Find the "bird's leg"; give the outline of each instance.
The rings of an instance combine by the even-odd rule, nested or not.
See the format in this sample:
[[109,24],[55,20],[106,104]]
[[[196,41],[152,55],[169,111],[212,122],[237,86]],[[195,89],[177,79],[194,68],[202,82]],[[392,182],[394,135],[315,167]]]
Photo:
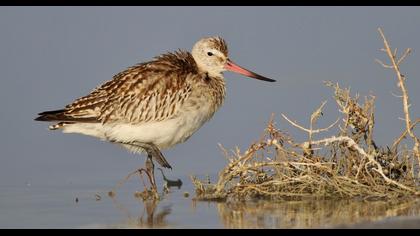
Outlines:
[[[109,139],[110,142],[118,143],[128,148],[132,147],[136,148],[140,148],[147,152],[147,156],[145,164],[146,170],[146,172],[150,180],[152,186],[155,190],[157,189],[156,184],[154,173],[154,167],[153,158],[163,167],[169,168],[173,169],[172,168],[163,155],[157,146],[152,143],[144,143],[135,141],[127,142],[113,140]],[[141,169],[138,170],[141,172]]]
[[151,182],[152,188],[156,190],[157,189],[156,184],[154,173],[154,164],[152,159],[152,155],[148,152],[146,160],[145,165],[147,171],[151,177]]
[[172,169],[171,165],[170,165],[161,152],[157,146],[151,143],[139,143],[141,144],[137,144],[137,146],[141,147],[146,150],[147,153],[153,158],[163,167]]
[[146,151],[149,157],[150,155],[152,159],[153,158],[163,167],[172,169],[171,165],[168,162],[163,155],[159,149],[155,144],[151,143],[143,143],[135,141],[129,142],[125,142],[109,140],[109,141],[119,143],[121,144],[129,147],[130,146],[140,148]]
[[162,176],[165,183],[164,185],[164,189],[169,189],[171,187],[178,187],[178,189],[180,189],[182,185],[182,181],[180,179],[174,180],[169,179],[165,176],[163,171],[162,169],[158,167],[157,169],[161,171]]

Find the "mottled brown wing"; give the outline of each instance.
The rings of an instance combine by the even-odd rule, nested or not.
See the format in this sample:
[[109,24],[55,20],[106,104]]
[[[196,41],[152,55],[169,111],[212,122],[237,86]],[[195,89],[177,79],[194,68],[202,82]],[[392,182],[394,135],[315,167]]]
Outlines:
[[189,95],[191,88],[186,82],[186,78],[195,72],[195,63],[190,54],[185,52],[180,51],[175,53],[168,53],[161,56],[150,62],[136,65],[125,70],[114,76],[114,78],[94,90],[88,95],[78,99],[65,107],[65,115],[77,119],[95,118],[99,122],[106,123],[115,121],[129,123],[136,123],[147,122],[153,120],[157,121],[170,118],[175,115],[180,106]]

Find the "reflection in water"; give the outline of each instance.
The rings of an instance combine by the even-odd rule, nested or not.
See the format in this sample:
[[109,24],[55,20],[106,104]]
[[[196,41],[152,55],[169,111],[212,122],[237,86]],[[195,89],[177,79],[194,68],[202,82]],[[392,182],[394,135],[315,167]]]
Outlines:
[[[137,172],[139,171],[134,171],[127,176],[124,180],[118,183],[116,187],[112,191],[108,192],[108,196],[111,198],[113,203],[117,209],[121,211],[126,218],[125,222],[121,225],[115,225],[112,227],[137,228],[161,228],[169,226],[165,218],[172,212],[170,204],[162,207],[159,209],[160,200],[154,198],[150,198],[149,196],[151,192],[142,181],[144,188],[142,192],[135,191],[134,195],[137,201],[141,206],[142,210],[139,216],[135,217],[131,216],[131,211],[125,205],[118,201],[116,197],[116,193],[117,189],[121,188],[130,178],[136,174],[139,174],[140,179],[143,181],[143,176]],[[180,179],[174,180],[168,179],[161,168],[158,168],[161,172],[164,182],[162,193],[158,194],[160,199],[164,199],[167,195],[171,193],[170,187],[176,187],[180,189],[182,185],[182,181]]]
[[[160,193],[161,201],[154,199],[144,200],[136,195],[135,207],[127,202],[123,201],[124,203],[117,201],[117,194],[113,191],[108,193],[117,209],[123,213],[124,217],[122,224],[113,225],[109,227],[138,228],[153,228],[186,227],[181,223],[186,219],[191,219],[191,216],[183,215],[173,211],[172,205],[175,205],[177,210],[182,206],[188,207],[189,203],[184,205],[181,201],[191,201],[190,212],[194,218],[197,213],[196,209],[205,207],[215,214],[209,214],[205,217],[219,218],[219,223],[212,227],[229,228],[312,228],[351,227],[355,224],[363,223],[369,227],[367,223],[384,219],[388,217],[403,216],[420,216],[420,199],[409,199],[394,201],[373,201],[351,200],[320,200],[286,201],[277,202],[269,201],[245,202],[209,202],[192,200],[185,198],[177,198],[169,188],[178,186],[171,185]],[[180,225],[175,225],[167,220],[170,214],[171,218],[175,217]],[[189,221],[184,225],[194,225],[194,227],[201,227]],[[180,190],[174,189],[175,193]],[[184,215],[187,211],[182,211]]]
[[115,227],[134,228],[163,228],[168,226],[166,219],[167,215],[171,214],[171,205],[163,206],[159,211],[157,209],[159,205],[159,201],[154,199],[155,200],[145,200],[145,201],[138,199],[139,204],[142,205],[142,210],[140,214],[133,217],[130,211],[124,205],[117,201],[115,197],[111,197],[117,209],[118,209],[125,215],[126,219],[124,223]]
[[[362,223],[369,228],[368,223],[384,219],[388,217],[401,216],[420,216],[420,201],[415,199],[401,201],[396,202],[388,201],[366,201],[344,200],[294,201],[272,202],[267,201],[251,202],[237,202],[231,203],[217,202],[204,202],[192,200],[190,207],[194,210],[199,207],[217,208],[220,225],[215,226],[222,228],[320,228],[343,227],[352,227],[351,225]],[[167,222],[167,216],[177,214],[172,211],[172,204],[165,205],[157,200],[148,200],[144,201],[138,198],[139,210],[128,209],[118,202],[115,197],[112,197],[114,204],[120,211],[124,213],[125,219],[122,224],[110,226],[112,227],[135,228],[156,228],[183,227],[183,225],[174,225]],[[180,214],[175,216],[181,223],[183,218],[189,218]],[[191,213],[196,215],[196,210]],[[135,213],[132,217],[130,213]]]
[[158,205],[158,201],[154,200],[150,200],[145,202],[144,201],[144,206],[145,210],[143,210],[143,213],[140,217],[137,225],[141,227],[155,228],[156,227],[161,228],[167,226],[167,223],[165,217],[171,213],[171,208],[170,206],[166,206],[162,208],[162,210],[155,212]]
[[300,201],[270,202],[264,201],[252,203],[218,203],[216,206],[218,210],[219,216],[225,228],[313,228],[336,227],[344,226],[346,224],[353,224],[361,222],[366,222],[378,220],[388,217],[397,216],[420,216],[420,205],[418,200],[412,199],[407,201],[391,202],[377,201],[369,202],[345,200],[337,201]]

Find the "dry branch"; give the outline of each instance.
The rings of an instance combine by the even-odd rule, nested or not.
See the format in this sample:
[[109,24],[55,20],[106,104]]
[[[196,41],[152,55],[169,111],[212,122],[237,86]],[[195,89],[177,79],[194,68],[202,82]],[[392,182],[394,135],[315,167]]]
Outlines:
[[406,78],[401,72],[399,66],[404,59],[410,54],[411,50],[409,47],[400,58],[397,58],[396,53],[392,54],[391,48],[381,28],[377,28],[384,42],[385,50],[384,50],[387,54],[389,58],[392,65],[391,67],[385,67],[383,62],[380,64],[386,68],[393,68],[397,76],[398,82],[398,86],[401,90],[402,94],[403,109],[405,117],[404,119],[408,135],[412,138],[414,142],[413,151],[415,154],[420,165],[420,150],[419,152],[420,143],[419,139],[416,137],[412,131],[412,128],[409,110],[409,97],[408,92],[406,88],[405,82]]
[[312,141],[312,145],[323,144],[327,145],[333,142],[342,142],[346,143],[348,148],[354,149],[365,158],[367,158],[370,162],[375,164],[377,169],[373,169],[376,171],[383,177],[385,181],[391,184],[393,184],[401,188],[415,193],[416,191],[413,189],[403,185],[395,181],[390,179],[384,174],[382,166],[377,162],[373,156],[368,154],[360,147],[357,144],[354,140],[349,137],[342,136],[338,137],[333,136],[333,137],[315,141]]
[[[221,146],[224,154],[228,160],[226,167],[220,171],[218,180],[215,184],[201,181],[195,177],[191,177],[197,193],[196,199],[209,200],[222,200],[237,199],[241,200],[266,198],[270,199],[323,198],[360,198],[367,199],[376,198],[391,199],[401,197],[420,196],[419,180],[416,175],[420,177],[420,169],[415,167],[415,158],[420,165],[419,150],[419,140],[414,134],[413,130],[420,119],[411,122],[409,111],[410,107],[408,93],[405,83],[406,78],[401,74],[399,66],[410,53],[410,49],[405,50],[401,57],[397,58],[397,49],[392,50],[381,29],[378,29],[384,41],[385,48],[381,50],[387,53],[390,60],[389,65],[377,60],[384,68],[393,68],[396,73],[400,88],[406,129],[393,143],[391,148],[378,146],[375,142],[373,133],[375,124],[374,113],[375,96],[366,96],[363,103],[359,102],[359,95],[352,96],[349,88],[341,88],[338,83],[324,82],[326,86],[333,88],[334,92],[334,99],[342,116],[326,128],[315,128],[315,124],[322,115],[322,110],[326,104],[326,100],[309,116],[309,129],[281,113],[283,118],[294,127],[307,133],[307,140],[302,142],[296,142],[287,133],[276,129],[273,115],[259,141],[252,144],[243,153],[238,147],[231,154]],[[337,135],[316,140],[312,140],[314,134],[320,134],[333,128],[338,123]],[[413,151],[398,147],[408,134],[414,142]]]

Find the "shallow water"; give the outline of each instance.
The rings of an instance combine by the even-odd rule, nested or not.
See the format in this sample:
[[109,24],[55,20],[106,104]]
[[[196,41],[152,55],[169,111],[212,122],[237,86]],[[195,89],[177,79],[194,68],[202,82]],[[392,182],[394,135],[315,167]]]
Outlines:
[[[107,180],[99,184],[64,183],[60,185],[50,184],[43,185],[26,183],[19,186],[1,186],[0,199],[0,228],[7,228],[299,228],[374,227],[378,228],[387,227],[397,228],[401,227],[420,228],[420,204],[418,200],[402,200],[393,202],[373,201],[369,202],[357,201],[300,201],[270,202],[264,201],[248,203],[233,203],[205,202],[191,200],[194,194],[191,182],[188,177],[182,177],[183,185],[180,189],[172,187],[169,193],[163,195],[163,199],[159,202],[148,201],[144,202],[135,197],[135,191],[143,191],[143,186],[139,178],[132,178],[117,189],[114,188],[121,179]],[[107,195],[110,190],[115,190],[115,196],[111,197]],[[184,198],[184,192],[189,192],[190,196]],[[158,184],[162,187],[162,181],[158,178]]]

